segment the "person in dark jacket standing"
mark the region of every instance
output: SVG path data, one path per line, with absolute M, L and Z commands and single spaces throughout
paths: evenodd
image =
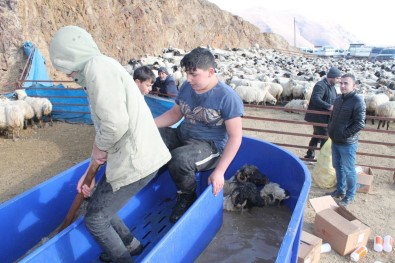
M 355 168 L 355 161 L 358 144 L 358 138 L 359 132 L 365 127 L 366 106 L 362 97 L 356 94 L 356 88 L 355 77 L 351 74 L 346 74 L 341 77 L 340 88 L 342 95 L 336 98 L 334 102 L 333 109 L 328 126 L 328 132 L 332 142 L 332 164 L 336 171 L 336 180 L 337 178 L 336 190 L 330 194 L 334 197 L 339 198 L 343 198 L 338 204 L 345 206 L 355 199 L 357 175 Z
M 176 83 L 173 77 L 170 75 L 165 67 L 160 67 L 158 70 L 158 74 L 159 76 L 157 77 L 155 82 L 152 87 L 152 90 L 158 92 L 158 90 L 160 94 L 166 94 L 167 97 L 171 97 L 175 98 L 178 94 L 178 91 Z
M 341 74 L 340 70 L 333 66 L 328 72 L 326 77 L 315 84 L 309 103 L 308 110 L 323 111 L 328 111 L 332 110 L 333 101 L 334 101 L 337 95 L 336 91 L 335 86 L 340 80 Z M 305 121 L 319 123 L 327 124 L 329 119 L 329 115 L 318 114 L 312 113 L 306 113 L 305 117 Z M 328 136 L 327 127 L 319 126 L 313 126 L 313 135 Z M 317 147 L 319 141 L 321 149 L 322 148 L 327 139 L 324 139 L 312 137 L 309 143 L 309 147 Z M 304 158 L 315 159 L 315 153 L 314 149 L 309 149 L 304 157 Z

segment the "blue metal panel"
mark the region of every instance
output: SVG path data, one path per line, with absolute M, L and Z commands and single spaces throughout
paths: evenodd
M 37 97 L 43 97 L 48 98 L 51 102 L 53 106 L 52 115 L 52 119 L 64 121 L 72 123 L 81 123 L 92 124 L 89 105 L 86 93 L 82 88 L 78 89 L 66 89 L 62 84 L 56 86 L 46 87 L 42 85 L 34 85 L 30 87 L 25 89 L 28 96 Z

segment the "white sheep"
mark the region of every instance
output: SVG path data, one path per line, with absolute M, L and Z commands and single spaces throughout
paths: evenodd
M 268 103 L 272 105 L 276 105 L 277 101 L 277 100 L 270 92 L 266 92 L 263 100 L 263 104 L 266 105 L 266 103 Z
M 377 116 L 382 117 L 395 118 L 395 101 L 389 101 L 378 106 L 377 109 Z M 379 121 L 377 128 L 378 129 L 379 129 L 381 124 L 384 129 L 385 123 L 387 123 L 387 127 L 386 130 L 388 130 L 390 121 L 380 120 Z
M 297 84 L 292 87 L 292 98 L 295 99 L 304 99 L 305 97 L 305 93 L 308 93 L 309 85 L 307 84 Z
M 289 110 L 284 110 L 287 112 L 293 113 L 297 113 L 299 114 L 303 112 L 296 112 L 289 109 L 291 109 L 303 110 L 307 110 L 307 109 L 309 102 L 308 100 L 297 99 L 293 99 L 284 106 L 285 109 L 287 109 Z
M 266 203 L 271 205 L 278 201 L 278 205 L 280 206 L 283 200 L 290 198 L 290 196 L 288 192 L 282 188 L 281 188 L 279 184 L 277 183 L 270 182 L 264 186 L 260 192 L 260 196 L 264 199 Z
M 294 80 L 292 79 L 280 77 L 273 79 L 273 82 L 280 84 L 283 88 L 283 90 L 281 94 L 281 98 L 285 100 L 289 100 L 292 96 L 292 89 L 295 84 Z
M 14 104 L 1 104 L 0 107 L 0 130 L 5 131 L 9 134 L 8 132 L 12 132 L 12 138 L 15 142 L 16 139 L 16 135 L 18 138 L 20 135 L 20 131 L 23 126 L 24 121 L 24 117 L 18 106 Z
M 173 69 L 173 73 L 172 76 L 176 83 L 178 89 L 180 88 L 184 81 L 186 81 L 186 73 L 180 70 L 178 66 L 173 66 L 172 69 Z
M 235 91 L 244 102 L 249 103 L 249 104 L 254 103 L 258 104 L 262 102 L 264 98 L 266 93 L 262 89 L 252 86 L 246 86 L 238 85 L 240 86 L 236 86 Z
M 42 125 L 42 117 L 44 116 L 48 116 L 50 120 L 50 125 L 52 125 L 52 120 L 51 116 L 52 110 L 52 104 L 47 98 L 35 97 L 31 97 L 27 96 L 26 91 L 23 89 L 18 89 L 20 90 L 15 90 L 15 93 L 18 100 L 23 100 L 25 101 L 33 108 L 35 116 L 38 120 L 39 124 L 38 125 L 41 129 Z
M 232 84 L 232 83 L 236 85 L 237 86 L 243 85 L 244 86 L 249 86 L 249 82 L 251 81 L 243 79 L 242 79 L 236 76 L 233 76 L 230 81 L 229 83 Z
M 3 105 L 7 105 L 9 104 L 14 105 L 20 109 L 17 109 L 21 112 L 24 117 L 24 128 L 28 127 L 27 126 L 27 121 L 31 120 L 32 121 L 33 116 L 34 118 L 34 111 L 32 107 L 26 102 L 22 100 L 11 100 L 4 96 L 5 95 L 0 95 L 0 104 Z
M 283 86 L 277 83 L 271 82 L 264 82 L 269 88 L 268 87 L 268 92 L 277 100 L 275 101 L 279 101 L 283 92 L 284 89 Z
M 376 94 L 368 95 L 365 96 L 364 99 L 366 106 L 366 115 L 378 116 L 377 115 L 377 110 L 378 106 L 389 101 L 389 97 L 385 94 L 381 93 L 380 94 Z M 374 124 L 374 119 L 372 119 L 372 124 Z

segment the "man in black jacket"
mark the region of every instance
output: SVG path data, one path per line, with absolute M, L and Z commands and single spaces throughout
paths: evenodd
M 333 101 L 334 101 L 337 95 L 336 91 L 335 86 L 340 80 L 341 74 L 340 70 L 333 66 L 328 72 L 326 77 L 315 84 L 308 106 L 308 110 L 323 111 L 329 112 L 328 111 L 332 110 Z M 320 123 L 325 124 L 325 127 L 321 126 L 313 126 L 313 135 L 327 136 L 328 134 L 326 125 L 329 119 L 329 115 L 318 114 L 314 113 L 306 113 L 305 120 L 309 122 Z M 309 147 L 317 147 L 319 141 L 321 149 L 322 148 L 327 139 L 312 137 L 309 143 Z M 304 157 L 304 158 L 315 159 L 315 153 L 314 149 L 309 149 Z
M 164 96 L 160 94 L 164 94 L 166 97 L 170 97 L 174 98 L 178 95 L 178 91 L 176 83 L 174 79 L 169 73 L 165 67 L 160 67 L 158 70 L 158 76 L 152 87 L 152 91 L 158 92 L 159 90 L 159 96 Z
M 363 98 L 356 94 L 356 90 L 355 77 L 351 74 L 346 74 L 341 77 L 340 88 L 342 95 L 336 98 L 334 102 L 333 109 L 328 126 L 328 132 L 332 142 L 332 164 L 336 171 L 336 177 L 337 181 L 336 190 L 330 194 L 334 197 L 340 198 L 344 197 L 338 204 L 345 206 L 349 204 L 355 198 L 357 176 L 355 168 L 355 160 L 358 143 L 358 139 L 359 131 L 363 129 L 365 125 L 366 107 Z

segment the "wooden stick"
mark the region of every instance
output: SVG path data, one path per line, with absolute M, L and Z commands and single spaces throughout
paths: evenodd
M 74 219 L 75 216 L 80 206 L 84 199 L 83 193 L 77 193 L 77 194 L 62 224 L 59 229 L 59 233 L 61 231 L 70 225 Z M 85 185 L 90 186 L 92 181 L 95 176 L 101 165 L 97 164 L 96 161 L 92 160 L 89 167 L 87 174 L 84 180 L 82 185 Z

